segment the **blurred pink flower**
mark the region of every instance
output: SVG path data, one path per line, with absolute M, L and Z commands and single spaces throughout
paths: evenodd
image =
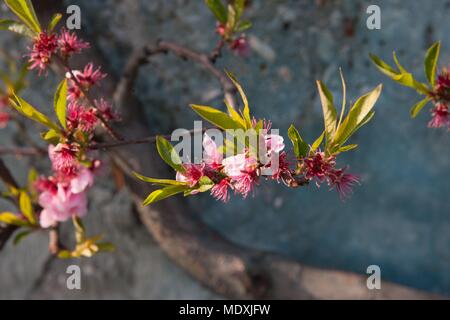
M 211 195 L 216 199 L 221 201 L 226 202 L 229 200 L 229 194 L 228 190 L 231 185 L 229 181 L 225 178 L 226 179 L 222 179 L 219 183 L 214 185 L 214 186 L 211 190 Z
M 67 220 L 74 216 L 83 217 L 87 212 L 87 197 L 85 192 L 76 193 L 72 192 L 71 188 L 67 187 L 62 184 L 58 184 L 56 191 L 45 191 L 41 193 L 38 200 L 39 204 L 43 209 L 40 215 L 40 223 L 43 228 L 51 227 L 55 222 L 62 222 Z
M 76 33 L 72 33 L 64 29 L 63 29 L 60 34 L 58 40 L 59 49 L 62 55 L 67 56 L 69 56 L 76 53 L 80 53 L 82 49 L 85 49 L 90 47 L 89 43 L 85 42 L 81 40 L 77 37 Z
M 203 150 L 204 148 L 203 156 L 203 160 L 210 168 L 214 170 L 219 168 L 222 164 L 222 158 L 223 158 L 217 147 L 216 143 L 215 142 L 209 135 L 205 133 L 204 135 L 203 142 Z
M 58 40 L 55 34 L 48 35 L 46 32 L 42 32 L 34 39 L 33 46 L 29 55 L 29 61 L 31 64 L 28 68 L 32 70 L 35 69 L 39 69 L 39 75 L 46 70 L 50 62 L 52 55 L 57 52 L 58 44 Z
M 245 35 L 241 35 L 240 37 L 232 41 L 230 45 L 231 50 L 236 54 L 241 57 L 245 57 L 249 56 L 250 52 L 250 47 L 247 39 Z
M 73 176 L 77 172 L 78 166 L 78 161 L 76 157 L 76 149 L 70 145 L 61 143 L 55 146 L 51 145 L 50 144 L 48 149 L 49 155 L 50 161 L 51 159 L 53 169 L 58 173 L 69 177 Z
M 435 108 L 431 110 L 432 114 L 432 120 L 428 123 L 428 127 L 433 128 L 437 128 L 448 127 L 450 128 L 449 112 L 448 107 L 446 104 L 440 103 L 438 104 L 437 104 Z

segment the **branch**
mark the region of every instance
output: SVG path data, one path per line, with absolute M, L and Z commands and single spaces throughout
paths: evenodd
M 2 159 L 0 159 L 0 178 L 5 184 L 8 187 L 18 188 L 18 185 L 16 181 L 9 170 L 6 166 Z M 13 233 L 17 230 L 17 227 L 12 225 L 8 225 L 4 227 L 0 226 L 0 250 L 2 250 L 4 246 Z
M 114 102 L 116 106 L 122 106 L 127 96 L 133 87 L 140 67 L 148 63 L 150 57 L 159 54 L 165 54 L 170 52 L 183 59 L 197 63 L 218 80 L 223 88 L 224 96 L 227 101 L 231 106 L 236 107 L 234 96 L 236 89 L 232 83 L 225 74 L 214 66 L 207 54 L 200 53 L 188 48 L 172 42 L 160 40 L 154 45 L 149 45 L 137 50 L 133 53 L 125 67 L 122 77 L 116 87 L 114 95 Z
M 5 155 L 12 155 L 20 157 L 21 156 L 42 156 L 47 154 L 47 151 L 41 148 L 33 147 L 0 147 L 0 156 Z

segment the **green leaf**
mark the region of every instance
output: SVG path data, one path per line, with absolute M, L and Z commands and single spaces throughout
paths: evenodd
M 34 225 L 37 223 L 30 197 L 27 193 L 22 191 L 21 193 L 20 191 L 19 201 L 19 205 L 21 212 L 27 219 L 30 223 Z
M 233 120 L 230 116 L 223 112 L 214 108 L 207 106 L 195 105 L 191 105 L 191 108 L 204 119 L 216 126 L 224 130 L 229 129 L 246 129 L 237 121 Z
M 72 253 L 70 251 L 66 250 L 60 250 L 58 253 L 58 258 L 63 259 L 68 259 L 72 258 Z
M 245 0 L 235 0 L 234 2 L 234 6 L 236 13 L 236 19 L 239 20 L 244 10 L 245 6 Z
M 220 23 L 225 24 L 227 21 L 227 12 L 225 7 L 222 3 L 221 0 L 205 0 L 206 3 L 209 8 L 216 18 Z
M 9 99 L 12 105 L 18 112 L 27 117 L 47 127 L 56 131 L 56 132 L 60 132 L 60 129 L 57 124 L 52 121 L 46 116 L 37 110 L 27 102 L 21 98 L 14 94 L 13 93 L 13 98 Z
M 343 146 L 338 149 L 338 153 L 341 153 L 349 151 L 354 149 L 358 147 L 358 145 L 356 144 L 352 144 L 344 146 Z
M 55 145 L 59 143 L 61 136 L 60 132 L 58 132 L 56 131 L 52 129 L 48 131 L 42 134 L 41 133 L 41 138 L 51 144 Z
M 206 176 L 202 176 L 204 177 L 201 177 L 198 183 L 199 183 L 199 187 L 197 190 L 200 192 L 204 192 L 208 191 L 214 186 L 214 182 L 208 177 Z
M 302 139 L 298 131 L 295 127 L 294 125 L 291 125 L 288 130 L 288 135 L 293 144 L 294 152 L 297 158 L 306 157 L 308 153 L 309 149 L 309 145 Z
M 348 139 L 361 125 L 367 118 L 367 117 L 371 112 L 381 93 L 382 89 L 382 85 L 381 84 L 365 95 L 359 98 L 350 110 L 347 116 L 338 130 L 335 135 L 333 142 L 333 147 L 338 147 L 344 144 Z
M 332 93 L 329 90 L 321 81 L 316 81 L 321 101 L 324 121 L 326 141 L 326 144 L 333 139 L 335 133 L 337 122 L 337 113 L 334 105 Z
M 247 30 L 251 28 L 252 27 L 252 23 L 250 21 L 246 20 L 245 21 L 241 21 L 238 25 L 237 30 L 236 28 L 236 32 L 242 32 Z
M 246 123 L 245 121 L 237 111 L 231 106 L 227 100 L 226 98 L 224 101 L 227 107 L 228 112 L 232 119 L 237 122 L 243 127 L 246 127 Z
M 399 74 L 400 73 L 395 70 L 389 65 L 377 56 L 372 54 L 369 54 L 370 58 L 380 71 L 391 78 L 392 78 L 399 75 Z
M 234 7 L 230 4 L 228 5 L 227 14 L 227 28 L 230 30 L 234 30 L 237 22 L 236 11 Z
M 27 26 L 20 22 L 14 21 L 15 20 L 0 19 L 0 30 L 7 30 L 29 37 L 34 37 L 34 35 L 33 31 L 28 28 Z
M 66 123 L 67 96 L 67 79 L 64 79 L 59 85 L 56 91 L 54 98 L 54 104 L 55 112 L 60 123 L 65 130 L 67 128 Z
M 392 77 L 393 80 L 405 86 L 415 89 L 418 93 L 423 94 L 428 94 L 428 88 L 426 84 L 417 81 L 411 73 L 403 73 L 396 76 Z
M 396 54 L 397 53 L 393 52 L 393 58 L 396 65 L 400 72 L 401 73 L 408 73 L 404 67 L 400 64 Z
M 21 227 L 24 226 L 29 226 L 29 223 L 26 221 L 22 219 L 17 215 L 13 213 L 9 212 L 2 212 L 4 213 L 0 213 L 0 221 L 9 225 L 13 225 Z
M 5 0 L 5 2 L 10 9 L 32 30 L 36 33 L 41 33 L 41 28 L 34 9 L 32 4 L 30 0 Z
M 251 119 L 249 105 L 248 100 L 242 87 L 237 80 L 235 76 L 231 73 L 227 71 L 225 71 L 228 76 L 235 86 L 239 92 L 242 100 L 244 104 L 243 115 L 243 117 L 246 123 L 246 128 L 249 129 L 251 128 Z
M 147 197 L 143 203 L 144 206 L 146 206 L 169 197 L 185 191 L 188 187 L 186 186 L 178 186 L 174 185 L 176 186 L 169 186 L 162 189 L 157 190 L 153 192 Z
M 311 152 L 315 152 L 319 147 L 322 143 L 325 136 L 325 130 L 315 141 L 311 147 Z
M 34 231 L 32 230 L 25 230 L 27 231 L 23 231 L 16 234 L 18 235 L 15 235 L 13 242 L 14 245 L 17 245 Z
M 410 113 L 412 118 L 415 118 L 427 103 L 429 103 L 432 99 L 428 97 L 418 102 L 417 104 L 412 107 Z
M 99 251 L 104 252 L 114 252 L 116 249 L 115 245 L 111 243 L 99 243 L 95 244 L 98 246 Z
M 435 85 L 436 77 L 436 72 L 438 61 L 440 50 L 440 42 L 436 42 L 429 48 L 426 54 L 425 61 L 425 73 L 430 84 L 433 86 Z
M 168 140 L 160 136 L 158 136 L 156 140 L 157 149 L 160 156 L 165 162 L 175 170 L 178 172 L 185 172 L 185 169 L 179 156 L 179 155 Z
M 58 13 L 57 13 L 52 16 L 52 17 L 49 24 L 48 29 L 49 32 L 52 32 L 60 21 L 62 17 L 62 14 Z
M 174 180 L 166 179 L 160 179 L 150 178 L 139 174 L 135 172 L 133 172 L 133 175 L 140 180 L 144 181 L 145 182 L 151 183 L 155 185 L 168 186 L 172 185 L 176 185 L 180 186 L 187 185 L 187 183 Z

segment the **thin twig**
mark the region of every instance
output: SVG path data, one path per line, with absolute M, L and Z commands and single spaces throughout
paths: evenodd
M 20 157 L 25 156 L 42 156 L 47 154 L 47 153 L 44 149 L 36 147 L 0 147 L 0 156 L 7 155 L 12 155 Z
M 170 52 L 183 59 L 194 62 L 202 66 L 207 71 L 219 80 L 224 92 L 224 96 L 229 105 L 235 108 L 236 106 L 234 96 L 236 89 L 228 77 L 211 62 L 211 57 L 206 54 L 200 53 L 188 48 L 172 42 L 160 40 L 154 45 L 148 45 L 135 51 L 130 58 L 126 66 L 122 76 L 116 88 L 114 98 L 114 103 L 120 107 L 124 102 L 126 97 L 132 89 L 140 67 L 148 63 L 150 57 L 159 54 L 164 54 Z
M 222 50 L 225 44 L 225 42 L 222 38 L 218 43 L 216 47 L 214 48 L 209 57 L 210 61 L 214 64 L 215 64 L 218 58 L 221 57 L 222 53 Z

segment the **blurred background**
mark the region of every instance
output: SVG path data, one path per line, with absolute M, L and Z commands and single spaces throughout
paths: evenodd
M 282 185 L 264 183 L 254 197 L 244 201 L 236 198 L 224 205 L 203 194 L 188 200 L 207 224 L 234 242 L 279 253 L 313 266 L 346 270 L 364 274 L 369 265 L 380 265 L 382 279 L 420 289 L 450 296 L 450 205 L 448 199 L 450 184 L 449 134 L 444 130 L 427 129 L 430 114 L 426 110 L 415 120 L 410 119 L 409 108 L 420 99 L 415 92 L 397 85 L 379 73 L 369 60 L 368 53 L 374 53 L 389 61 L 395 49 L 404 67 L 424 81 L 423 60 L 426 49 L 436 40 L 442 40 L 440 67 L 450 61 L 450 43 L 446 34 L 450 27 L 450 2 L 446 0 L 417 1 L 303 0 L 251 0 L 245 16 L 253 22 L 253 28 L 247 32 L 252 49 L 251 56 L 243 60 L 227 51 L 217 65 L 234 72 L 246 90 L 252 112 L 256 117 L 270 119 L 285 137 L 289 124 L 294 123 L 309 142 L 322 132 L 323 122 L 314 80 L 321 79 L 329 86 L 339 102 L 341 97 L 339 66 L 343 69 L 347 82 L 348 96 L 352 101 L 381 82 L 385 84 L 373 121 L 351 139 L 360 148 L 341 157 L 338 164 L 349 164 L 351 172 L 362 175 L 362 185 L 355 188 L 353 196 L 344 202 L 325 186 L 289 190 Z M 105 173 L 90 194 L 89 226 L 93 232 L 104 232 L 118 247 L 118 253 L 99 255 L 93 259 L 80 261 L 83 272 L 82 291 L 70 291 L 65 288 L 67 262 L 48 259 L 46 234 L 35 234 L 15 248 L 10 243 L 0 255 L 0 298 L 113 298 L 178 299 L 221 298 L 197 283 L 167 258 L 153 241 L 132 212 L 132 204 L 126 189 L 116 192 L 110 173 Z M 162 38 L 175 41 L 199 51 L 210 52 L 217 43 L 214 18 L 202 1 L 184 0 L 118 0 L 98 1 L 78 0 L 65 3 L 80 5 L 82 14 L 82 33 L 101 54 L 111 76 L 119 75 L 133 49 Z M 142 69 L 134 94 L 144 106 L 154 132 L 167 133 L 178 127 L 191 129 L 198 118 L 187 106 L 191 103 L 206 104 L 223 107 L 220 85 L 199 67 L 172 56 L 161 56 Z M 33 81 L 23 95 L 39 106 L 49 106 L 58 81 L 49 76 L 49 81 Z M 26 45 L 8 32 L 0 32 L 0 47 L 20 58 Z M 20 180 L 24 181 L 30 161 L 39 168 L 47 168 L 49 163 L 23 159 L 6 158 Z M 366 9 L 372 3 L 381 7 L 382 30 L 368 30 Z M 8 146 L 19 140 L 13 127 L 1 130 L 0 143 Z M 1 17 L 7 10 L 2 6 Z

